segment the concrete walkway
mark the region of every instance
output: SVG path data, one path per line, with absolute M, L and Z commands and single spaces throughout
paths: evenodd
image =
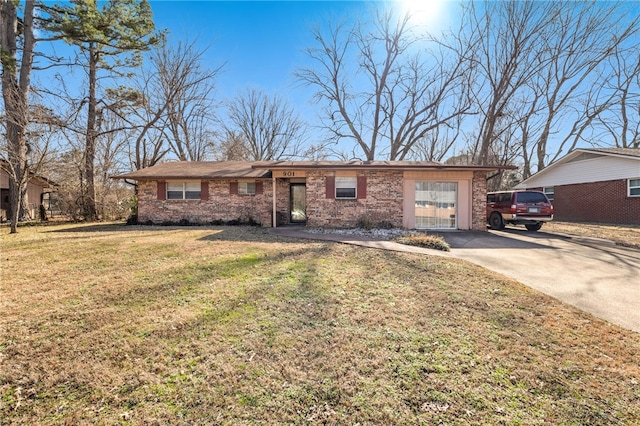
M 504 275 L 603 319 L 633 331 L 640 332 L 640 250 L 624 248 L 605 240 L 547 233 L 542 231 L 534 233 L 513 229 L 483 232 L 459 231 L 440 233 L 451 246 L 451 252 L 404 245 L 397 243 L 358 236 L 338 234 L 317 234 L 305 232 L 303 227 L 283 227 L 271 230 L 276 234 L 296 238 L 338 242 L 372 248 L 463 259 Z
M 372 248 L 401 252 L 425 254 L 447 257 L 452 257 L 450 252 L 401 244 L 391 241 L 380 240 L 372 238 L 355 235 L 350 235 L 331 233 L 322 234 L 316 233 L 305 232 L 303 227 L 294 226 L 286 227 L 271 228 L 271 232 L 278 235 L 294 238 L 307 239 L 322 241 L 329 241 Z

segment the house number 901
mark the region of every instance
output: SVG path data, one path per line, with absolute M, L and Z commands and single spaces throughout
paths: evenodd
M 283 171 L 283 177 L 293 177 L 295 176 L 295 172 L 293 171 Z

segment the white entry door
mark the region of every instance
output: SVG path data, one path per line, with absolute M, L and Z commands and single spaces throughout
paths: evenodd
M 416 182 L 415 191 L 415 227 L 418 229 L 457 229 L 457 182 Z

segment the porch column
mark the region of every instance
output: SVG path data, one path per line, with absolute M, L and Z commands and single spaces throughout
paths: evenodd
M 276 178 L 274 175 L 272 178 L 272 196 L 273 214 L 272 218 L 273 224 L 272 223 L 273 228 L 277 228 L 277 221 L 276 198 L 277 200 L 276 191 Z

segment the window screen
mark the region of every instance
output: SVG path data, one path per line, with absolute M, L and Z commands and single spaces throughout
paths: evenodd
M 356 197 L 357 177 L 335 177 L 335 195 L 336 199 L 355 199 Z

